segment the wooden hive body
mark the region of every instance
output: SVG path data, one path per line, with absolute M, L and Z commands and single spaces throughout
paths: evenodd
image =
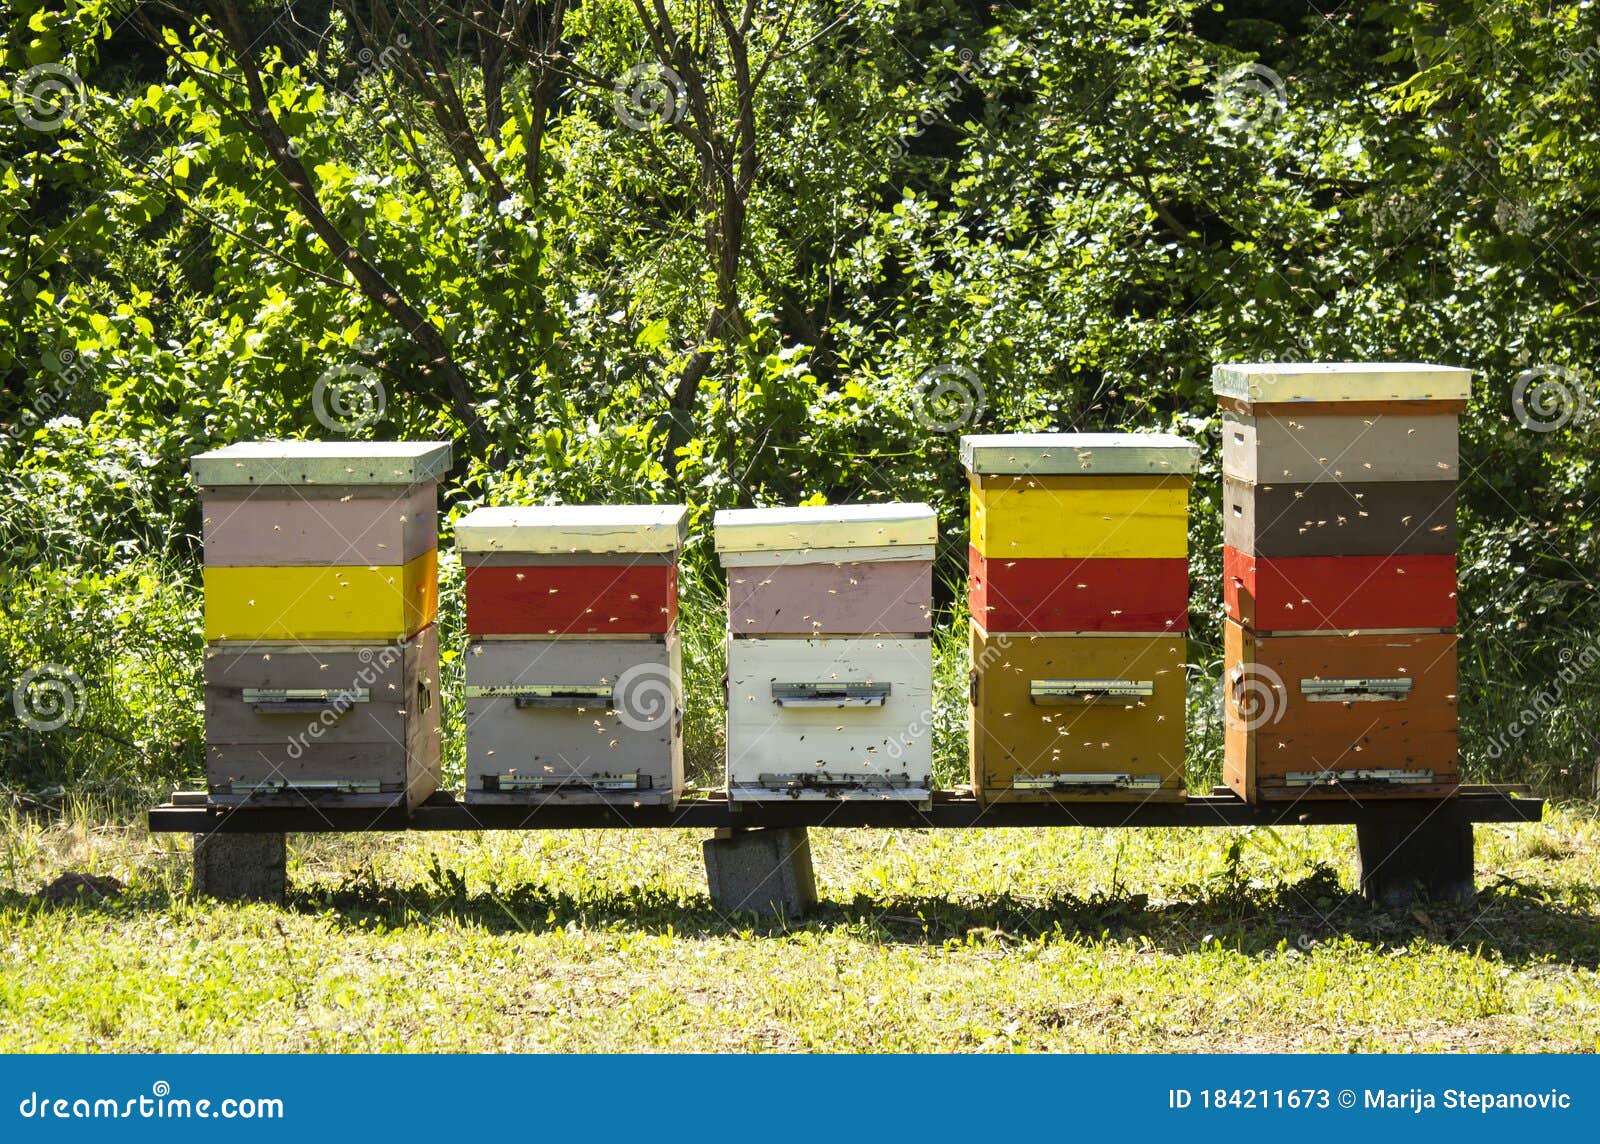
M 465 567 L 468 635 L 474 637 L 521 637 L 535 638 L 661 635 L 673 630 L 678 612 L 677 558 L 684 541 L 687 509 L 678 505 L 640 506 L 561 506 L 478 509 L 457 521 L 457 536 Z
M 1456 639 L 1453 633 L 1258 635 L 1229 620 L 1225 624 L 1225 782 L 1246 799 L 1410 797 L 1448 795 L 1458 785 L 1457 746 Z
M 629 805 L 675 805 L 683 789 L 681 651 L 676 632 L 631 639 L 478 640 L 469 644 L 466 658 L 467 802 L 540 804 L 551 801 Z
M 1067 801 L 1087 799 L 1147 800 L 1183 797 L 1185 734 L 1185 638 L 1180 635 L 991 635 L 974 626 L 971 638 L 972 670 L 970 715 L 972 783 L 981 801 Z
M 728 707 L 727 772 L 730 798 L 741 800 L 891 798 L 925 803 L 931 796 L 931 735 L 932 679 L 931 644 L 927 638 L 865 637 L 815 639 L 738 637 L 728 640 Z
M 437 629 L 431 625 L 407 640 L 395 643 L 266 644 L 213 645 L 204 662 L 207 782 L 211 801 L 220 805 L 301 805 L 414 806 L 437 788 L 440 771 L 440 711 Z

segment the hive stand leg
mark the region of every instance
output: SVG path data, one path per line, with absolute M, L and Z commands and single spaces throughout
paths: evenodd
M 717 908 L 728 914 L 745 912 L 799 918 L 818 902 L 807 830 L 798 828 L 720 829 L 702 844 L 710 895 Z
M 286 835 L 282 833 L 211 833 L 194 835 L 194 858 L 193 889 L 196 894 L 224 901 L 250 901 L 283 902 L 287 886 L 287 860 Z
M 1360 823 L 1357 827 L 1360 887 L 1365 899 L 1376 904 L 1394 906 L 1412 903 L 1420 889 L 1432 900 L 1471 905 L 1475 898 L 1473 824 L 1441 812 L 1420 823 L 1388 822 Z

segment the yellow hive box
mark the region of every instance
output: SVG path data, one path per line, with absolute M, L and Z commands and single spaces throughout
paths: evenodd
M 971 492 L 971 543 L 987 559 L 1031 558 L 1186 558 L 1189 480 L 1179 476 L 985 476 L 973 477 Z
M 385 640 L 411 637 L 436 618 L 438 606 L 437 550 L 431 549 L 404 565 L 315 567 L 296 566 L 204 568 L 206 640 Z
M 971 779 L 981 803 L 1091 800 L 1174 801 L 1183 798 L 1185 754 L 1185 637 L 1178 635 L 1038 635 L 988 634 L 974 624 L 971 630 L 972 673 L 969 713 Z

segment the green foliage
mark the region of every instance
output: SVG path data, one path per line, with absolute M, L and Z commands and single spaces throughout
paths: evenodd
M 494 80 L 466 28 L 438 16 L 473 148 L 440 126 L 424 88 L 426 28 L 364 42 L 350 4 L 273 23 L 277 7 L 240 5 L 259 36 L 251 59 L 328 222 L 444 342 L 488 435 L 477 448 L 427 346 L 353 277 L 311 218 L 265 138 L 248 125 L 245 71 L 213 26 L 136 21 L 114 0 L 16 0 L 5 7 L 0 115 L 0 468 L 5 680 L 47 654 L 81 674 L 115 748 L 6 727 L 6 776 L 23 787 L 114 772 L 158 785 L 194 762 L 195 658 L 197 646 L 196 509 L 183 469 L 189 454 L 247 437 L 330 435 L 312 407 L 316 383 L 329 369 L 370 369 L 385 387 L 385 412 L 363 435 L 455 438 L 463 457 L 445 493 L 450 517 L 480 503 L 684 500 L 701 537 L 712 510 L 738 504 L 922 497 L 940 510 L 941 607 L 956 605 L 965 553 L 964 489 L 955 449 L 960 429 L 1175 429 L 1208 445 L 1193 521 L 1195 781 L 1216 763 L 1206 706 L 1220 656 L 1216 425 L 1208 370 L 1219 359 L 1398 359 L 1458 362 L 1480 371 L 1464 427 L 1461 588 L 1463 749 L 1473 776 L 1575 784 L 1593 756 L 1600 679 L 1576 679 L 1512 752 L 1490 757 L 1497 735 L 1599 622 L 1594 457 L 1597 123 L 1591 108 L 1600 51 L 1590 3 L 1348 6 L 1325 19 L 1260 4 L 1059 0 L 985 10 L 934 0 L 757 7 L 747 47 L 761 78 L 751 94 L 757 160 L 731 285 L 720 278 L 729 194 L 698 151 L 683 102 L 631 129 L 615 84 L 656 61 L 633 4 L 604 0 L 568 12 L 551 88 L 522 56 Z M 692 620 L 690 733 L 706 776 L 718 752 L 715 622 Z M 693 66 L 720 127 L 742 123 L 739 81 L 725 35 L 699 31 Z M 1518 376 L 1539 368 L 1563 381 L 1575 414 L 1548 433 L 1522 426 L 1511 403 Z M 56 64 L 80 79 L 58 123 L 29 127 L 28 76 Z M 684 581 L 694 612 L 714 616 L 719 588 L 708 546 L 695 542 Z M 941 706 L 940 771 L 956 768 L 961 732 Z M 969 397 L 970 417 L 927 399 L 941 378 Z M 958 679 L 962 650 L 955 635 L 941 645 L 941 678 Z M 738 313 L 719 323 L 715 310 L 730 288 Z

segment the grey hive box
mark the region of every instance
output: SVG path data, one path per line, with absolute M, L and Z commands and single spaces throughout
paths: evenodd
M 727 570 L 730 635 L 739 636 L 927 635 L 931 630 L 933 556 L 937 536 L 935 515 L 928 505 L 895 503 L 721 511 L 715 517 L 715 547 Z
M 233 643 L 209 647 L 204 661 L 208 800 L 222 806 L 317 804 L 366 807 L 415 806 L 436 790 L 440 775 L 440 711 L 437 629 L 431 625 L 406 642 L 373 644 Z
M 466 802 L 541 804 L 548 801 L 624 805 L 675 805 L 683 788 L 681 659 L 677 632 L 662 636 L 628 639 L 477 640 L 469 644 L 466 659 Z

